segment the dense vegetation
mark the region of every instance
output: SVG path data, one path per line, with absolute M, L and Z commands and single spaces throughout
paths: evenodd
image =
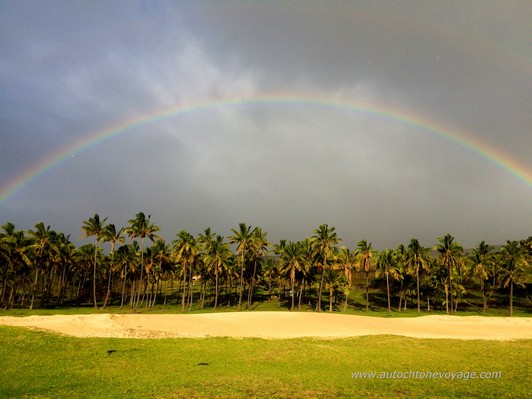
M 12 223 L 5 224 L 0 235 L 0 303 L 5 309 L 79 305 L 91 302 L 95 308 L 104 308 L 111 303 L 135 309 L 176 302 L 182 312 L 196 307 L 214 309 L 231 306 L 247 309 L 259 301 L 278 301 L 293 310 L 306 308 L 344 311 L 351 307 L 375 308 L 384 307 L 391 311 L 403 311 L 409 306 L 417 309 L 438 310 L 453 313 L 465 305 L 472 306 L 483 313 L 490 307 L 508 306 L 509 314 L 513 314 L 514 296 L 525 309 L 530 305 L 532 237 L 519 241 L 509 241 L 497 250 L 483 241 L 474 249 L 467 251 L 449 234 L 439 238 L 433 249 L 423 247 L 415 237 L 408 244 L 377 252 L 367 240 L 361 240 L 354 249 L 342 246 L 333 226 L 320 225 L 309 238 L 296 242 L 282 240 L 277 244 L 268 243 L 266 231 L 241 223 L 227 239 L 207 229 L 196 237 L 183 229 L 170 244 L 157 235 L 160 229 L 142 211 L 123 228 L 119 228 L 96 215 L 82 223 L 83 236 L 94 239 L 92 243 L 77 248 L 66 235 L 40 223 L 28 231 L 17 230 Z M 353 292 L 363 292 L 363 303 L 353 300 Z M 104 252 L 103 244 L 108 245 L 108 253 Z M 124 243 L 127 236 L 131 243 Z

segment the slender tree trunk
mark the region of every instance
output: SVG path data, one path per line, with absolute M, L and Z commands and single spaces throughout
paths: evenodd
M 258 261 L 254 260 L 254 267 L 253 274 L 248 297 L 248 308 L 252 307 L 254 288 L 255 284 L 256 272 L 256 268 L 257 262 Z
M 365 272 L 366 278 L 366 312 L 370 311 L 369 310 L 369 271 L 367 271 Z
M 420 291 L 419 272 L 419 266 L 417 266 L 416 269 L 417 290 L 417 310 L 418 316 L 420 313 Z
M 39 271 L 37 268 L 35 271 L 35 278 L 32 292 L 32 296 L 30 305 L 29 309 L 32 310 L 33 308 L 35 296 L 36 290 L 37 288 Z
M 192 266 L 189 275 L 189 294 L 188 298 L 189 310 L 191 310 L 193 302 L 193 277 Z
M 215 266 L 215 294 L 214 309 L 218 308 L 217 307 L 219 291 L 219 286 L 218 288 L 219 283 L 218 268 L 219 267 Z
M 123 307 L 125 294 L 125 289 L 127 277 L 127 269 L 125 264 L 124 266 L 124 274 L 122 288 L 121 302 L 120 309 L 124 308 Z
M 329 290 L 329 312 L 332 312 L 333 304 L 333 290 L 332 286 Z
M 487 306 L 487 302 L 485 290 L 485 285 L 486 284 L 482 283 L 482 287 L 481 287 L 483 302 L 483 307 L 482 314 L 484 315 L 486 311 Z
M 386 273 L 387 292 L 388 306 L 388 312 L 390 315 L 391 311 L 391 303 L 390 292 L 389 279 L 389 275 L 390 274 Z
M 449 314 L 449 294 L 448 290 L 449 291 L 447 283 L 447 281 L 444 285 L 446 301 L 445 300 L 446 306 L 446 314 Z
M 323 287 L 324 275 L 326 261 L 324 261 L 324 263 L 321 274 L 319 288 L 318 300 L 317 309 L 318 312 L 321 312 L 322 308 L 321 310 L 322 291 Z
M 95 309 L 98 309 L 97 303 L 96 290 L 96 277 L 97 261 L 97 257 L 98 247 L 97 242 L 98 244 L 98 240 L 96 237 L 95 242 L 95 252 L 94 259 L 93 278 L 93 295 L 94 305 Z
M 141 237 L 141 263 L 140 267 L 141 271 L 140 278 L 138 286 L 138 291 L 136 300 L 134 300 L 134 306 L 135 312 L 137 311 L 139 304 L 140 299 L 142 292 L 143 285 L 144 265 L 144 237 Z
M 110 295 L 111 284 L 112 276 L 112 271 L 114 259 L 114 243 L 112 244 L 111 253 L 111 261 L 109 267 L 108 284 L 106 297 L 103 305 L 102 309 L 105 309 L 106 306 Z
M 513 316 L 513 279 L 511 279 L 510 282 L 510 300 L 509 304 L 510 316 Z
M 298 302 L 298 311 L 302 310 L 301 309 L 301 307 L 302 295 L 305 282 L 305 279 L 303 279 L 303 281 L 300 285 L 299 295 Z
M 451 306 L 450 311 L 452 313 L 454 313 L 453 304 L 453 295 L 452 276 L 452 269 L 449 265 L 449 286 L 450 302 Z
M 401 280 L 400 290 L 399 295 L 399 299 L 398 312 L 401 312 L 401 308 L 403 296 L 403 288 L 404 282 L 405 281 Z
M 187 283 L 187 274 L 186 261 L 183 265 L 183 281 L 182 286 L 183 284 L 182 291 L 181 310 L 183 313 L 185 309 L 185 307 L 186 289 Z
M 244 271 L 245 255 L 244 251 L 242 251 L 241 269 L 240 279 L 239 288 L 239 300 L 238 309 L 240 312 L 241 308 L 242 299 L 243 287 L 243 275 Z
M 295 281 L 295 276 L 292 276 L 295 273 L 293 268 L 291 274 L 291 308 L 290 310 L 293 311 L 295 306 L 295 297 L 294 293 Z

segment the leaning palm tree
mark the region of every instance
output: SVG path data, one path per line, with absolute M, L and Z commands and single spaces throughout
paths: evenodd
M 110 242 L 111 246 L 110 259 L 108 277 L 108 281 L 107 292 L 105 300 L 102 309 L 106 307 L 110 294 L 112 279 L 113 268 L 114 266 L 115 248 L 117 243 L 124 243 L 125 238 L 122 234 L 124 230 L 123 227 L 117 230 L 114 224 L 110 224 L 106 226 L 102 236 L 103 242 Z
M 236 252 L 239 257 L 240 261 L 240 272 L 239 295 L 239 299 L 238 310 L 242 309 L 241 308 L 243 289 L 243 284 L 245 264 L 245 258 L 247 253 L 250 249 L 252 239 L 254 234 L 254 230 L 252 230 L 251 226 L 248 226 L 244 223 L 239 223 L 239 230 L 231 229 L 234 235 L 229 237 L 230 243 L 233 244 L 237 244 Z
M 322 260 L 321 265 L 321 272 L 319 288 L 317 308 L 316 309 L 319 313 L 322 310 L 321 305 L 323 288 L 324 278 L 324 271 L 328 269 L 327 259 L 330 258 L 333 252 L 333 248 L 342 240 L 337 237 L 337 233 L 335 231 L 335 227 L 330 227 L 326 224 L 321 224 L 314 232 L 314 234 L 311 238 Z
M 143 212 L 139 212 L 134 219 L 128 220 L 128 226 L 123 231 L 132 239 L 141 238 L 141 253 L 140 278 L 137 297 L 133 304 L 135 309 L 137 310 L 141 294 L 141 289 L 143 285 L 143 275 L 145 266 L 144 263 L 144 242 L 146 237 L 153 242 L 160 237 L 155 233 L 161 229 L 150 221 L 151 215 L 146 216 Z
M 428 249 L 423 247 L 416 238 L 412 238 L 407 250 L 406 257 L 406 264 L 412 273 L 415 273 L 416 278 L 417 296 L 417 313 L 420 314 L 420 273 L 421 269 L 425 270 L 427 269 L 428 259 L 427 257 Z
M 460 243 L 455 242 L 453 237 L 449 234 L 447 234 L 443 237 L 439 237 L 437 240 L 441 242 L 434 247 L 439 253 L 439 263 L 448 270 L 448 280 L 447 285 L 450 292 L 451 313 L 453 313 L 456 309 L 453 303 L 453 283 L 452 278 L 455 271 L 459 271 L 461 266 L 463 265 L 463 249 Z M 448 308 L 447 309 L 447 313 L 449 313 Z
M 513 316 L 513 291 L 514 285 L 516 285 L 524 287 L 527 280 L 527 276 L 530 272 L 528 269 L 529 266 L 526 257 L 526 252 L 524 247 L 519 245 L 519 241 L 507 241 L 507 244 L 500 249 L 499 260 L 503 270 L 502 274 L 503 280 L 502 279 L 503 288 L 509 287 L 509 310 L 510 316 Z
M 372 244 L 367 242 L 366 240 L 362 240 L 357 244 L 357 248 L 355 250 L 355 256 L 358 260 L 359 268 L 364 271 L 365 275 L 366 285 L 366 311 L 369 311 L 369 274 L 371 267 L 371 262 L 376 252 L 372 247 Z
M 94 256 L 93 279 L 93 295 L 94 305 L 95 309 L 98 309 L 97 303 L 96 286 L 96 277 L 97 263 L 98 245 L 99 241 L 103 238 L 106 226 L 105 225 L 106 217 L 102 221 L 97 213 L 93 217 L 83 222 L 82 230 L 84 234 L 83 238 L 87 238 L 93 236 L 95 237 L 95 249 Z

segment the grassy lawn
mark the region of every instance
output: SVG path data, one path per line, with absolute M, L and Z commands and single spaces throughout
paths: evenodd
M 73 338 L 20 328 L 0 326 L 0 365 L 0 398 L 233 398 L 334 398 L 338 397 L 405 398 L 523 398 L 528 395 L 532 341 L 528 340 L 510 342 L 415 339 L 391 336 L 379 336 L 334 340 L 303 339 L 279 340 L 217 338 L 201 339 L 172 339 L 154 340 Z M 395 371 L 470 372 L 502 371 L 501 379 L 352 379 L 352 373 L 359 371 L 391 372 Z

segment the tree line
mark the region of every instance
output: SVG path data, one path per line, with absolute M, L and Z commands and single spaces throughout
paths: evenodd
M 277 244 L 270 243 L 263 229 L 240 223 L 227 239 L 208 228 L 196 237 L 184 229 L 176 234 L 176 239 L 169 244 L 157 234 L 161 229 L 151 221 L 151 216 L 140 212 L 124 227 L 117 227 L 97 214 L 82 222 L 81 232 L 92 241 L 77 248 L 67 235 L 53 230 L 40 221 L 29 231 L 17 230 L 12 222 L 4 224 L 0 233 L 0 303 L 5 309 L 91 304 L 97 309 L 103 309 L 111 303 L 121 307 L 128 306 L 136 310 L 141 306 L 150 307 L 160 304 L 176 303 L 184 311 L 192 309 L 193 304 L 204 307 L 238 306 L 238 310 L 249 309 L 258 301 L 273 300 L 285 301 L 292 311 L 301 310 L 303 303 L 317 311 L 349 308 L 360 305 L 351 299 L 354 290 L 360 289 L 364 296 L 366 311 L 372 306 L 370 299 L 376 300 L 379 291 L 389 312 L 406 310 L 408 303 L 420 313 L 422 309 L 444 309 L 447 314 L 455 313 L 461 303 L 482 297 L 478 307 L 484 314 L 489 306 L 507 306 L 512 316 L 515 287 L 531 286 L 532 237 L 518 241 L 509 241 L 497 250 L 483 241 L 475 248 L 467 251 L 449 234 L 441 237 L 433 248 L 423 247 L 415 237 L 407 244 L 379 252 L 366 240 L 362 240 L 352 249 L 342 245 L 334 227 L 323 224 L 314 231 L 312 236 L 301 241 L 282 240 Z

